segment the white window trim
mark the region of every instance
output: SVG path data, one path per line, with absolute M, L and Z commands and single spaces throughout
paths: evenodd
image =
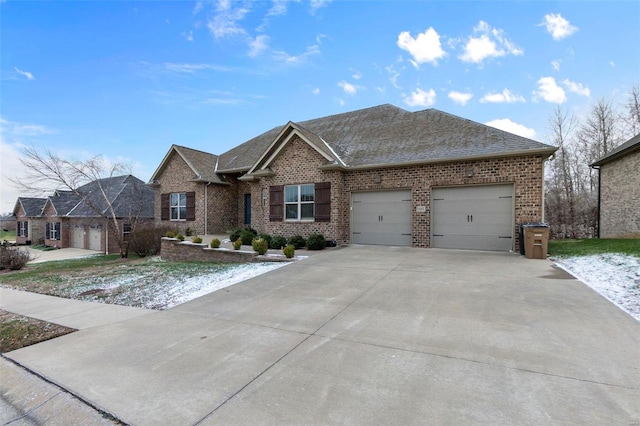
M 187 199 L 186 192 L 177 192 L 173 193 L 170 193 L 169 198 L 169 215 L 170 221 L 186 221 Z M 172 203 L 173 195 L 178 194 L 178 205 L 173 205 Z M 180 217 L 180 210 L 183 206 L 185 211 L 185 218 Z M 173 218 L 172 211 L 177 208 L 177 218 Z M 180 198 L 184 193 L 184 205 L 180 205 Z
M 58 222 L 50 222 L 49 228 L 49 232 L 50 240 L 51 240 L 59 241 L 60 239 L 60 235 L 59 237 L 56 227 L 56 223 Z
M 285 185 L 284 188 L 284 211 L 283 213 L 285 222 L 315 222 L 315 184 L 311 184 Z M 313 186 L 314 201 L 301 201 L 301 192 L 303 186 Z M 299 201 L 293 202 L 286 202 L 286 192 L 288 187 L 297 187 L 298 193 L 297 200 Z M 311 204 L 313 207 L 313 216 L 309 218 L 301 218 L 302 209 L 302 205 L 306 204 Z M 287 205 L 297 205 L 297 218 L 287 218 Z

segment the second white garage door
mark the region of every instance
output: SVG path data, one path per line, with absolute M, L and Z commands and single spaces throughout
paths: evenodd
M 449 248 L 502 251 L 508 251 L 513 249 L 514 212 L 513 207 L 513 185 L 491 185 L 483 186 L 437 188 L 432 189 L 432 201 L 431 205 L 432 225 L 431 246 L 438 248 Z
M 352 243 L 357 244 L 386 245 L 393 246 L 411 246 L 412 242 L 411 236 L 412 226 L 412 206 L 410 190 L 399 190 L 395 191 L 365 192 L 352 192 L 351 216 L 352 236 Z
M 71 237 L 72 242 L 71 243 L 71 247 L 84 249 L 84 226 L 80 225 L 74 225 L 74 226 L 71 230 Z

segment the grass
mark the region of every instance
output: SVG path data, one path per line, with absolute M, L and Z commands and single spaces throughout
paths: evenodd
M 76 330 L 43 321 L 0 310 L 0 352 L 4 353 L 47 340 L 67 334 Z
M 16 231 L 14 230 L 5 231 L 1 229 L 0 230 L 0 241 L 5 240 L 15 241 L 16 239 Z
M 569 239 L 565 240 L 549 240 L 548 251 L 549 255 L 554 256 L 566 257 L 575 256 L 583 256 L 595 254 L 616 253 L 640 257 L 640 239 L 590 239 L 572 240 Z

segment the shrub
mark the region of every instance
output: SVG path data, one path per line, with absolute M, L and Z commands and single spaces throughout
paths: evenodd
M 184 235 L 181 234 L 177 234 L 176 237 L 178 240 L 183 241 L 184 241 L 185 238 Z
M 8 246 L 8 244 L 2 243 L 0 246 L 0 269 L 18 270 L 25 266 L 29 261 L 33 259 L 29 253 L 29 252 L 16 247 Z
M 251 245 L 253 240 L 257 237 L 257 232 L 254 230 L 250 228 L 245 228 L 247 229 L 243 229 L 240 233 L 240 237 L 242 240 L 243 245 Z
M 268 248 L 268 244 L 267 241 L 261 238 L 257 238 L 252 241 L 253 250 L 254 249 L 259 255 L 263 255 L 267 252 Z
M 287 239 L 281 236 L 274 236 L 269 244 L 269 248 L 274 249 L 280 250 L 281 249 L 287 245 Z
M 326 246 L 326 241 L 323 235 L 321 234 L 311 234 L 308 238 L 306 242 L 307 248 L 310 250 L 321 250 L 325 248 Z
M 215 249 L 220 247 L 221 241 L 219 239 L 215 238 L 211 240 L 210 247 Z
M 239 237 L 240 239 L 240 232 L 243 230 L 239 228 L 235 228 L 233 229 L 232 229 L 229 237 L 230 241 L 236 241 Z
M 287 259 L 288 258 L 293 258 L 295 253 L 295 247 L 292 245 L 286 245 L 288 246 L 284 247 L 283 252 Z
M 185 235 L 188 236 L 192 236 L 192 231 L 190 227 L 187 227 L 185 230 Z
M 258 237 L 265 240 L 270 248 L 271 245 L 272 239 L 272 236 L 268 234 L 259 234 Z
M 203 242 L 202 238 L 198 236 L 193 236 L 195 237 L 191 237 L 193 238 L 191 239 L 193 243 L 197 243 L 198 244 Z
M 161 249 L 161 237 L 164 235 L 171 238 L 175 238 L 175 231 L 169 230 L 163 226 L 148 225 L 146 226 L 137 227 L 130 237 L 131 239 L 129 248 L 140 257 L 144 257 L 148 255 L 152 256 L 158 254 Z
M 288 243 L 289 244 L 293 245 L 295 249 L 305 248 L 306 243 L 305 239 L 301 236 L 300 235 L 296 235 L 289 238 Z
M 241 248 L 242 244 L 242 239 L 239 238 L 233 242 L 233 246 L 234 250 L 239 250 Z

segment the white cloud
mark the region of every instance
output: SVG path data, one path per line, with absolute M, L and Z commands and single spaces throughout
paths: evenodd
M 610 65 L 611 67 L 615 67 L 617 65 L 612 61 L 610 61 Z
M 362 78 L 362 74 L 361 73 L 356 71 L 352 76 L 352 78 L 356 80 L 360 80 Z
M 508 103 L 525 102 L 525 98 L 520 95 L 516 95 L 514 94 L 506 88 L 502 92 L 498 93 L 488 93 L 481 98 L 480 101 L 482 103 Z
M 401 32 L 398 37 L 397 44 L 400 48 L 409 52 L 413 58 L 414 65 L 425 63 L 430 63 L 437 66 L 437 60 L 446 56 L 446 52 L 442 49 L 439 35 L 431 26 L 423 33 L 421 33 L 414 39 L 408 31 Z
M 398 78 L 400 77 L 400 73 L 392 66 L 387 66 L 385 69 L 390 76 L 389 79 L 393 86 L 397 89 L 401 89 L 397 82 Z
M 216 9 L 218 13 L 217 13 L 208 20 L 207 25 L 210 32 L 217 40 L 229 36 L 246 34 L 245 29 L 240 26 L 239 23 L 250 10 L 244 6 L 250 3 L 241 3 L 244 5 L 233 9 L 232 7 L 232 3 L 227 0 L 219 1 Z
M 412 92 L 410 96 L 403 95 L 404 103 L 411 107 L 418 106 L 428 107 L 436 103 L 436 93 L 433 88 L 427 92 L 419 88 L 416 91 Z
M 186 40 L 191 42 L 194 40 L 193 37 L 193 31 L 190 30 L 189 32 L 184 32 L 180 34 L 186 39 Z
M 547 31 L 549 32 L 554 40 L 558 41 L 569 36 L 578 31 L 578 28 L 570 24 L 570 22 L 564 18 L 559 14 L 550 13 L 545 15 L 543 21 L 538 26 L 545 26 Z
M 256 57 L 262 54 L 268 47 L 268 43 L 269 37 L 265 35 L 259 35 L 249 43 L 249 49 L 248 56 L 252 57 Z
M 463 106 L 465 106 L 468 102 L 473 96 L 473 94 L 471 93 L 464 93 L 456 91 L 451 91 L 448 95 L 449 98 L 454 102 Z
M 27 78 L 27 80 L 35 80 L 35 78 L 31 72 L 21 70 L 16 67 L 14 67 L 15 72 Z
M 560 86 L 559 87 L 553 77 L 544 77 L 539 79 L 537 83 L 538 89 L 533 92 L 533 96 L 534 100 L 541 98 L 545 101 L 551 103 L 562 104 L 567 100 L 565 92 Z
M 551 61 L 551 64 L 554 69 L 554 70 L 559 71 L 561 66 L 561 60 L 555 60 Z
M 319 88 L 316 88 L 312 89 L 312 94 L 317 95 L 321 94 L 320 93 L 320 89 Z
M 272 57 L 274 60 L 288 64 L 293 65 L 301 63 L 305 61 L 309 57 L 320 53 L 319 45 L 311 45 L 306 48 L 305 52 L 299 55 L 291 55 L 283 51 L 274 51 Z
M 194 74 L 199 71 L 206 70 L 225 72 L 231 71 L 232 69 L 224 66 L 209 64 L 188 64 L 168 63 L 164 63 L 163 66 L 166 71 L 174 72 L 179 73 Z
M 485 123 L 486 125 L 508 132 L 524 137 L 532 139 L 534 138 L 536 134 L 535 130 L 514 122 L 507 118 L 502 119 L 496 119 Z
M 358 89 L 355 85 L 349 83 L 343 80 L 337 83 L 338 87 L 342 88 L 346 94 L 351 95 L 355 95 Z
M 196 15 L 202 10 L 203 6 L 203 2 L 201 1 L 197 1 L 192 12 L 194 16 L 195 15 Z
M 310 10 L 313 15 L 320 8 L 328 6 L 332 1 L 333 0 L 311 0 L 310 3 Z
M 273 2 L 272 6 L 268 12 L 267 11 L 267 16 L 279 16 L 286 15 L 287 11 L 287 7 L 289 2 L 288 0 L 273 0 Z
M 570 79 L 566 79 L 562 81 L 564 82 L 563 83 L 567 88 L 570 92 L 578 94 L 583 96 L 590 97 L 590 90 L 589 88 L 584 86 L 580 83 L 578 83 L 568 80 Z
M 475 36 L 470 36 L 465 45 L 463 54 L 458 57 L 465 62 L 481 64 L 485 59 L 495 57 L 502 57 L 508 54 L 516 56 L 522 55 L 525 52 L 504 36 L 503 30 L 491 27 L 488 23 L 481 21 L 474 29 Z

